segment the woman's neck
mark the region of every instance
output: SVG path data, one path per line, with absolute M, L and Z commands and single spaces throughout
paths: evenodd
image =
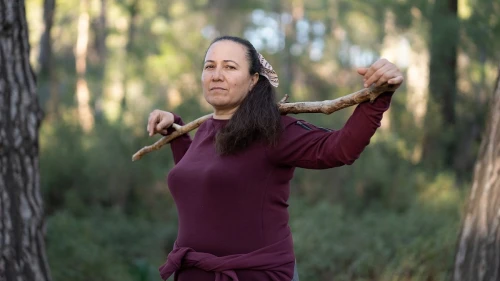
M 227 120 L 231 119 L 231 118 L 234 114 L 236 112 L 237 108 L 232 108 L 234 109 L 230 109 L 220 110 L 214 109 L 213 119 Z

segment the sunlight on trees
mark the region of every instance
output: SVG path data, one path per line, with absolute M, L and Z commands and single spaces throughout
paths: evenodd
M 133 152 L 157 139 L 146 137 L 147 114 L 154 109 L 168 110 L 180 114 L 185 122 L 211 112 L 211 108 L 203 99 L 200 82 L 203 58 L 209 43 L 216 37 L 227 33 L 247 38 L 269 60 L 280 76 L 279 98 L 289 93 L 291 101 L 334 99 L 362 88 L 362 81 L 354 68 L 369 65 L 382 56 L 398 65 L 405 74 L 405 84 L 393 97 L 391 109 L 385 116 L 382 127 L 355 165 L 327 171 L 297 170 L 293 181 L 290 209 L 301 279 L 318 280 L 448 280 L 463 206 L 472 178 L 472 173 L 497 73 L 500 26 L 498 2 L 483 0 L 459 0 L 456 14 L 447 22 L 437 14 L 433 1 L 400 1 L 378 0 L 370 2 L 357 0 L 264 1 L 191 0 L 187 1 L 87 0 L 56 1 L 50 37 L 51 55 L 46 55 L 41 47 L 44 30 L 44 0 L 28 0 L 26 10 L 32 50 L 30 58 L 34 69 L 40 69 L 42 59 L 50 56 L 50 74 L 39 73 L 38 92 L 45 115 L 40 134 L 42 189 L 49 218 L 48 251 L 55 281 L 99 279 L 108 280 L 157 280 L 156 266 L 163 261 L 165 250 L 171 248 L 176 232 L 176 213 L 164 179 L 174 162 L 167 147 L 138 164 L 129 162 Z M 340 129 L 353 108 L 330 115 L 299 115 L 304 119 L 319 126 Z M 117 262 L 102 266 L 96 262 L 104 259 L 70 242 L 70 234 L 92 251 L 103 250 L 103 256 Z M 439 55 L 450 55 L 445 46 L 456 44 L 455 66 L 443 63 Z M 430 69 L 449 76 L 456 71 L 456 83 L 443 85 Z M 62 246 L 75 250 L 65 261 Z M 125 233 L 96 225 L 114 224 Z M 121 277 L 112 275 L 112 270 L 128 269 Z M 60 266 L 68 263 L 81 265 L 76 269 Z M 121 244 L 136 244 L 130 249 L 123 249 Z M 454 87 L 454 97 L 445 96 Z M 456 30 L 456 36 L 445 27 Z

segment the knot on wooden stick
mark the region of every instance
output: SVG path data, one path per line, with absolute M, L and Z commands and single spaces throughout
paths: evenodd
M 369 92 L 369 97 L 370 103 L 373 103 L 379 95 L 385 92 L 390 92 L 395 91 L 397 85 L 385 83 L 379 86 L 375 86 L 375 84 L 373 84 L 368 88 Z

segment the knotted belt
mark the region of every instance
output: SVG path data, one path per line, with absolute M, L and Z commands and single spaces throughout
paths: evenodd
M 284 239 L 275 243 L 246 254 L 237 254 L 218 257 L 209 253 L 197 252 L 191 248 L 187 247 L 180 247 L 175 243 L 174 248 L 168 255 L 166 263 L 162 265 L 159 269 L 162 280 L 168 279 L 173 273 L 182 268 L 195 267 L 207 271 L 215 273 L 215 281 L 239 281 L 237 276 L 235 270 L 240 269 L 264 271 L 274 280 L 292 280 L 294 267 L 295 258 L 293 252 L 293 244 L 291 234 Z

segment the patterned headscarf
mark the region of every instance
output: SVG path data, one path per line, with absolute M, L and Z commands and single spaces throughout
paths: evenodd
M 276 72 L 274 71 L 272 67 L 263 56 L 259 53 L 258 54 L 259 58 L 261 66 L 262 66 L 261 72 L 259 74 L 267 78 L 273 87 L 278 87 L 279 83 L 278 76 Z

